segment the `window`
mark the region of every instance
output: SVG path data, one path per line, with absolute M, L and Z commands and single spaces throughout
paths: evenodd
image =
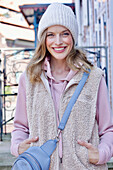
M 95 9 L 95 23 L 97 23 L 97 9 Z
M 101 19 L 98 20 L 99 26 L 99 45 L 101 45 Z
M 104 29 L 104 42 L 106 42 L 106 13 L 104 13 L 103 17 Z

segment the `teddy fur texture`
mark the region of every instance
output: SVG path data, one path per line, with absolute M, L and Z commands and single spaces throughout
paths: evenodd
M 97 148 L 99 143 L 98 130 L 98 126 L 95 118 L 96 114 L 96 104 L 99 85 L 103 73 L 100 69 L 93 67 L 90 74 L 88 79 L 78 99 L 73 108 L 65 128 L 63 132 L 63 157 L 62 164 L 59 163 L 58 150 L 58 146 L 53 154 L 52 153 L 51 159 L 50 170 L 76 170 L 80 169 L 85 170 L 106 170 L 107 168 L 106 164 L 102 165 L 93 165 L 88 162 L 88 156 L 87 149 L 77 144 L 76 140 L 81 139 L 79 140 L 84 140 L 92 143 Z M 48 87 L 49 87 L 47 79 L 42 75 L 42 83 L 37 83 L 34 85 L 32 85 L 26 76 L 26 94 L 27 110 L 29 126 L 30 136 L 32 137 L 39 136 L 39 141 L 32 145 L 41 146 L 45 142 L 50 139 L 52 139 L 56 136 L 57 130 L 55 113 L 54 106 L 51 96 L 50 91 L 48 93 Z M 59 112 L 60 120 L 70 99 L 74 92 L 77 85 L 81 79 L 83 72 L 79 71 L 73 78 L 70 82 L 71 85 L 70 87 L 68 83 L 68 87 L 63 94 L 61 99 L 60 104 Z M 71 84 L 72 80 L 73 84 Z
M 45 29 L 46 29 L 51 26 L 56 25 L 61 25 L 67 28 L 71 33 L 73 37 L 75 45 L 77 44 L 78 38 L 78 26 L 77 22 L 76 17 L 74 14 L 74 13 L 70 7 L 62 4 L 60 3 L 51 3 L 53 4 L 49 5 L 47 9 L 41 18 L 40 23 L 39 21 L 38 32 L 38 40 L 40 41 L 41 36 Z

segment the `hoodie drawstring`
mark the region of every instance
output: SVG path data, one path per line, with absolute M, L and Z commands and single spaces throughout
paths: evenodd
M 63 148 L 62 137 L 62 133 L 60 133 L 59 138 L 59 153 L 60 163 L 62 163 L 63 152 Z M 55 104 L 55 96 L 53 84 L 53 79 L 50 79 L 51 92 L 54 103 L 55 106 Z M 57 103 L 58 107 L 57 105 L 57 108 L 55 107 L 56 114 L 57 124 L 57 128 L 59 126 L 60 120 L 59 115 L 59 111 L 57 110 L 59 110 L 58 106 L 60 105 Z M 67 83 L 66 79 L 63 83 L 62 91 L 61 95 L 63 93 L 67 84 Z

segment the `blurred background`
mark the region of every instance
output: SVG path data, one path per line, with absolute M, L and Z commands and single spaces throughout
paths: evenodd
M 11 169 L 11 166 L 15 158 L 10 155 L 10 142 L 11 132 L 13 129 L 13 122 L 15 111 L 17 94 L 18 92 L 18 86 L 19 78 L 22 73 L 25 69 L 27 64 L 32 57 L 35 49 L 37 45 L 37 33 L 39 20 L 49 4 L 53 2 L 60 2 L 65 4 L 71 7 L 75 14 L 77 18 L 79 30 L 78 44 L 77 45 L 85 50 L 87 54 L 88 59 L 95 65 L 103 69 L 105 75 L 105 79 L 108 87 L 109 97 L 111 108 L 113 108 L 113 45 L 113 11 L 112 13 L 113 5 L 113 0 L 0 0 L 0 142 L 0 169 Z M 109 163 L 109 169 L 112 169 L 112 159 Z

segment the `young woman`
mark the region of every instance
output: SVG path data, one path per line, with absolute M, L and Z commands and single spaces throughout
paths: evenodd
M 14 125 L 14 129 L 12 133 L 11 149 L 11 153 L 16 156 L 22 153 L 31 146 L 40 146 L 49 139 L 53 139 L 56 135 L 58 130 L 58 126 L 66 107 L 78 84 L 82 77 L 83 73 L 90 69 L 91 71 L 88 79 L 72 110 L 71 114 L 64 130 L 60 135 L 58 146 L 52 155 L 50 169 L 55 170 L 59 169 L 62 170 L 79 170 L 77 169 L 86 170 L 106 170 L 107 168 L 106 162 L 109 161 L 113 154 L 113 118 L 111 114 L 106 85 L 104 80 L 103 73 L 99 68 L 93 66 L 87 59 L 85 54 L 81 50 L 76 48 L 78 33 L 78 28 L 75 16 L 71 8 L 59 3 L 52 3 L 47 9 L 40 21 L 38 31 L 38 38 L 39 42 L 34 56 L 28 65 L 26 70 L 22 75 L 20 79 Z

